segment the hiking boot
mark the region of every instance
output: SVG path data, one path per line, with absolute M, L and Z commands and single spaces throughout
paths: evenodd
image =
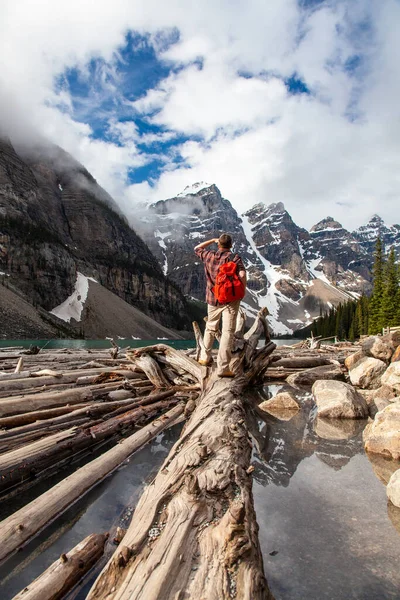
M 221 373 L 217 373 L 218 377 L 226 377 L 231 378 L 235 377 L 235 373 L 230 370 L 226 370 Z
M 202 366 L 206 366 L 207 367 L 212 365 L 213 364 L 213 360 L 212 359 L 206 360 L 199 359 L 197 362 Z

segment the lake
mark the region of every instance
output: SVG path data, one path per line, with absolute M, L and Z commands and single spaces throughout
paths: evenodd
M 103 349 L 113 347 L 109 339 L 96 340 L 76 339 L 53 339 L 49 340 L 45 339 L 0 340 L 0 348 L 5 348 L 15 346 L 20 346 L 24 348 L 28 348 L 32 345 L 47 349 L 60 349 L 64 348 L 79 349 Z M 122 348 L 136 348 L 163 343 L 170 345 L 174 348 L 184 350 L 195 347 L 195 339 L 183 340 L 170 340 L 161 338 L 154 340 L 143 340 L 128 338 L 114 340 Z M 273 339 L 277 346 L 286 344 L 291 345 L 297 343 L 299 339 L 291 339 L 287 340 L 281 339 Z M 264 340 L 260 339 L 260 345 L 264 345 Z

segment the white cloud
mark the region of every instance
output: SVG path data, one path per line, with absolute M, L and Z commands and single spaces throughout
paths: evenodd
M 135 214 L 135 202 L 147 198 L 156 199 L 174 195 L 196 180 L 214 181 L 240 212 L 255 203 L 283 201 L 298 224 L 308 226 L 330 213 L 348 228 L 356 227 L 376 211 L 390 223 L 398 221 L 396 209 L 400 188 L 398 162 L 400 131 L 399 108 L 400 77 L 398 64 L 400 7 L 396 0 L 384 0 L 373 4 L 368 0 L 325 2 L 313 11 L 303 11 L 295 0 L 256 0 L 252 3 L 208 0 L 186 2 L 184 11 L 179 0 L 117 0 L 109 1 L 59 0 L 2 0 L 0 11 L 0 115 L 2 126 L 21 139 L 30 139 L 36 130 L 73 154 L 123 206 L 129 214 Z M 94 139 L 89 116 L 95 114 L 103 99 L 93 96 L 78 110 L 67 87 L 58 84 L 66 69 L 77 67 L 90 84 L 89 62 L 96 58 L 104 59 L 96 75 L 105 98 L 120 95 L 117 60 L 129 29 L 151 36 L 160 60 L 176 69 L 137 102 L 124 102 L 124 117 L 141 115 L 161 127 L 161 132 L 142 134 L 132 121 L 119 122 L 119 111 L 102 116 L 110 125 L 110 139 Z M 197 137 L 161 157 L 165 170 L 152 186 L 145 184 L 127 185 L 128 170 L 142 166 L 155 157 L 142 151 L 144 146 L 174 139 L 179 133 Z M 289 96 L 283 81 L 295 72 L 310 88 L 311 95 Z M 354 77 L 343 68 L 347 60 L 360 55 L 362 77 Z M 186 162 L 177 166 L 170 157 L 179 151 Z M 175 30 L 179 31 L 179 42 L 171 44 Z M 358 117 L 352 122 L 349 113 Z

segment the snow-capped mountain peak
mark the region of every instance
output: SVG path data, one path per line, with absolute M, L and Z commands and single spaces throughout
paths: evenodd
M 186 186 L 184 190 L 176 195 L 178 196 L 176 197 L 182 197 L 190 195 L 196 195 L 202 190 L 210 188 L 214 184 L 210 184 L 205 182 L 197 182 L 192 185 Z

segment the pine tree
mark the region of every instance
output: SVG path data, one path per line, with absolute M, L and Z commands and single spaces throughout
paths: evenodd
M 398 274 L 398 270 L 394 248 L 392 247 L 389 253 L 384 272 L 384 286 L 381 309 L 384 326 L 395 326 L 397 323 L 397 308 L 398 310 L 397 300 L 399 284 Z
M 373 289 L 369 304 L 369 334 L 375 334 L 379 333 L 384 325 L 382 310 L 382 300 L 384 288 L 384 282 L 383 278 L 384 264 L 382 243 L 379 237 L 376 243 L 375 252 L 375 256 L 373 268 Z

